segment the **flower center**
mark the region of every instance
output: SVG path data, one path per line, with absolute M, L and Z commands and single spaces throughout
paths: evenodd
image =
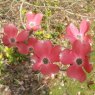
M 81 39 L 81 35 L 77 35 L 77 38 L 80 40 Z
M 83 41 L 83 36 L 84 35 L 80 34 L 78 36 L 77 34 L 77 39 L 81 41 Z
M 33 48 L 31 47 L 29 47 L 29 51 L 32 52 L 33 52 Z
M 30 22 L 30 26 L 32 27 L 35 26 L 35 22 Z
M 48 64 L 49 62 L 50 61 L 46 58 L 44 58 L 43 61 L 44 64 Z
M 13 44 L 14 43 L 16 42 L 15 38 L 11 38 L 10 40 Z
M 77 64 L 80 65 L 82 64 L 82 59 L 80 58 L 79 57 L 76 61 Z

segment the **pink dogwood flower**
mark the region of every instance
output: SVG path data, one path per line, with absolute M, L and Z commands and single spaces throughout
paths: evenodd
M 77 26 L 76 28 L 72 22 L 69 26 L 68 25 L 66 29 L 67 35 L 66 33 L 65 38 L 69 39 L 71 43 L 74 43 L 74 41 L 79 40 L 83 42 L 84 40 L 90 42 L 91 42 L 91 39 L 89 35 L 86 35 L 86 34 L 89 29 L 90 25 L 88 21 L 84 20 L 82 20 L 82 22 L 80 24 L 80 30 L 77 29 Z
M 27 45 L 25 43 L 21 42 L 16 44 L 17 49 L 20 54 L 24 54 L 24 55 L 28 54 L 28 52 Z
M 11 24 L 7 24 L 6 26 L 5 24 L 4 31 L 4 35 L 2 40 L 3 40 L 4 45 L 9 46 L 9 47 L 12 46 L 16 46 L 17 41 L 18 42 L 22 42 L 24 41 L 28 38 L 28 34 L 30 34 L 25 30 L 21 31 L 23 32 L 18 33 L 18 31 L 15 25 Z
M 77 53 L 79 53 L 79 52 L 83 55 L 89 55 L 89 54 L 91 51 L 91 47 L 89 43 L 89 42 L 86 41 L 82 42 L 80 40 L 76 40 L 72 45 L 73 51 Z
M 27 12 L 29 13 L 26 13 L 26 20 L 27 18 L 26 27 L 29 31 L 30 30 L 36 31 L 40 29 L 41 27 L 41 25 L 40 25 L 43 15 L 44 14 L 40 13 L 35 14 L 31 12 Z
M 33 53 L 36 42 L 37 44 L 37 39 L 32 37 L 33 38 L 29 38 L 26 42 L 27 43 L 24 43 L 20 42 L 22 43 L 17 43 L 17 45 L 16 45 L 18 49 L 18 52 L 22 54 L 28 54 L 32 52 Z
M 89 49 L 88 47 L 86 48 L 84 48 L 84 44 L 81 44 L 80 41 L 78 41 L 74 43 L 72 49 L 72 50 L 67 49 L 63 50 L 61 54 L 60 53 L 60 58 L 61 62 L 65 65 L 69 65 L 68 69 L 67 70 L 67 75 L 72 78 L 74 78 L 80 81 L 81 82 L 83 82 L 86 78 L 86 76 L 85 71 L 89 73 L 91 72 L 92 68 L 92 66 L 89 62 L 89 55 L 88 57 L 87 53 Z
M 29 52 L 33 52 L 36 44 L 38 40 L 35 38 L 32 37 L 28 39 L 27 47 L 28 51 Z
M 34 62 L 33 69 L 33 70 L 37 71 L 37 70 L 41 72 L 42 74 L 46 75 L 50 75 L 58 72 L 59 70 L 59 69 L 58 65 L 54 64 L 54 62 L 58 62 L 59 60 L 59 55 L 61 51 L 61 50 L 60 46 L 53 46 L 50 41 L 38 41 L 36 45 L 35 46 L 34 50 L 34 54 L 33 58 L 35 63 Z

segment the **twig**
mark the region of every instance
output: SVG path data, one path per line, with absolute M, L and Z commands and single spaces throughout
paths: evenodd
M 22 2 L 20 6 L 20 20 L 23 27 L 25 30 L 25 26 L 22 19 L 22 11 L 23 5 L 25 1 L 26 0 L 22 0 Z
M 41 86 L 37 89 L 37 91 L 43 88 L 45 85 L 43 85 Z

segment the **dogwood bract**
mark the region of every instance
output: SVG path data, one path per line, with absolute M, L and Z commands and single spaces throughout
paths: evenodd
M 39 13 L 35 14 L 31 12 L 27 12 L 26 15 L 27 22 L 26 23 L 26 28 L 29 30 L 36 31 L 40 29 L 41 27 L 41 25 L 40 25 L 43 15 L 44 14 Z
M 72 78 L 74 78 L 80 81 L 81 82 L 83 82 L 86 78 L 86 76 L 85 71 L 89 73 L 90 71 L 91 73 L 92 67 L 92 66 L 89 62 L 89 55 L 88 54 L 90 50 L 90 47 L 84 48 L 84 44 L 79 41 L 75 42 L 71 45 L 73 45 L 72 48 L 73 49 L 66 49 L 61 52 L 60 57 L 61 62 L 65 65 L 69 65 L 68 69 L 67 70 L 67 75 Z
M 16 46 L 17 43 L 25 41 L 28 37 L 29 33 L 25 30 L 24 30 L 19 33 L 18 34 L 18 30 L 15 25 L 12 24 L 8 24 L 4 26 L 4 35 L 2 40 L 3 40 L 4 45 L 9 46 Z
M 51 42 L 49 41 L 38 41 L 36 44 L 35 48 L 34 49 L 34 56 L 35 64 L 33 66 L 33 70 L 39 70 L 42 74 L 49 75 L 56 73 L 60 70 L 59 69 L 58 65 L 54 64 L 55 62 L 59 62 L 59 55 L 61 51 L 61 50 L 60 46 L 53 46 Z
M 82 22 L 80 24 L 80 30 L 77 29 L 77 26 L 76 28 L 72 22 L 71 24 L 67 26 L 66 31 L 66 33 L 65 38 L 69 39 L 70 42 L 73 43 L 75 42 L 73 41 L 80 40 L 81 42 L 86 41 L 90 42 L 91 41 L 90 36 L 86 34 L 88 32 L 90 25 L 88 21 L 84 20 L 82 20 Z

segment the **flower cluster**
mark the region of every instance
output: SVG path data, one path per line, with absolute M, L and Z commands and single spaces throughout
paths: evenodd
M 83 81 L 86 79 L 86 75 L 85 71 L 89 73 L 90 71 L 91 73 L 92 68 L 92 64 L 89 63 L 89 57 L 90 59 L 89 53 L 91 52 L 91 48 L 90 44 L 91 38 L 85 33 L 88 31 L 89 27 L 89 22 L 85 20 L 83 20 L 80 25 L 80 32 L 72 23 L 67 27 L 66 32 L 68 33 L 64 36 L 67 38 L 68 38 L 71 43 L 72 47 L 71 49 L 66 49 L 61 52 L 60 58 L 61 62 L 65 65 L 69 65 L 68 69 L 67 70 L 67 75 L 72 78 L 74 78 L 82 82 Z
M 16 26 L 12 24 L 8 24 L 4 26 L 4 35 L 2 40 L 3 40 L 4 45 L 7 45 L 5 46 L 16 48 L 19 53 L 27 55 L 31 53 L 33 53 L 32 57 L 31 55 L 31 60 L 34 60 L 33 68 L 31 68 L 35 71 L 39 71 L 43 74 L 45 75 L 49 75 L 57 73 L 60 69 L 56 62 L 60 64 L 67 65 L 67 67 L 68 67 L 66 71 L 68 76 L 72 78 L 74 78 L 82 82 L 86 79 L 86 72 L 90 73 L 92 69 L 92 65 L 89 61 L 90 57 L 89 55 L 91 51 L 91 47 L 90 42 L 91 44 L 91 38 L 87 33 L 88 30 L 90 25 L 88 21 L 84 20 L 83 19 L 80 25 L 80 30 L 78 30 L 71 22 L 71 24 L 67 26 L 66 31 L 65 39 L 69 39 L 69 40 L 71 44 L 71 48 L 67 49 L 66 47 L 64 50 L 61 49 L 62 47 L 58 45 L 53 45 L 51 41 L 47 40 L 39 40 L 32 35 L 30 35 L 31 33 L 29 32 L 35 32 L 41 29 L 41 23 L 43 16 L 44 15 L 40 13 L 36 14 L 32 13 L 33 12 L 29 12 L 27 13 L 26 14 L 26 29 L 22 30 L 21 32 L 19 31 L 18 30 Z

